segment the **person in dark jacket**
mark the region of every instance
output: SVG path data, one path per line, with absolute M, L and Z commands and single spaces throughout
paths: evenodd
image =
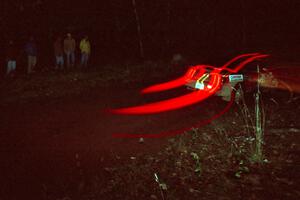
M 6 56 L 7 62 L 7 66 L 6 75 L 10 75 L 14 73 L 12 72 L 15 72 L 16 68 L 16 62 L 17 52 L 16 47 L 13 41 L 11 40 L 10 39 L 7 49 Z
M 63 45 L 62 38 L 60 37 L 58 37 L 54 43 L 54 53 L 56 60 L 56 65 L 55 69 L 59 69 L 63 70 L 64 68 L 64 56 Z
M 28 64 L 27 73 L 30 74 L 33 72 L 37 62 L 37 46 L 35 41 L 33 37 L 30 37 L 30 40 L 26 43 L 25 47 L 25 51 L 27 55 L 28 59 Z

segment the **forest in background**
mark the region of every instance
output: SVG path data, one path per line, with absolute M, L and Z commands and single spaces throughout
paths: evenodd
M 223 1 L 217 0 L 190 0 L 186 1 L 168 0 L 163 1 L 159 0 L 146 1 L 142 0 L 121 0 L 99 1 L 87 0 L 83 2 L 77 2 L 68 0 L 56 1 L 37 0 L 27 1 L 15 0 L 17 1 L 1 1 L 0 11 L 1 46 L 5 46 L 8 39 L 16 39 L 21 46 L 32 34 L 38 39 L 41 54 L 47 62 L 52 55 L 52 42 L 57 35 L 63 35 L 70 31 L 78 41 L 85 33 L 90 36 L 93 46 L 94 59 L 96 63 L 108 63 L 114 61 L 122 62 L 129 60 L 154 60 L 167 59 L 178 53 L 195 60 L 207 59 L 210 63 L 214 60 L 226 59 L 240 53 L 251 51 L 261 51 L 285 56 L 294 59 L 294 52 L 298 52 L 300 41 L 299 37 L 300 33 L 298 24 L 299 18 L 300 2 L 296 0 L 266 0 L 262 1 L 238 0 Z M 141 42 L 143 51 L 141 54 Z

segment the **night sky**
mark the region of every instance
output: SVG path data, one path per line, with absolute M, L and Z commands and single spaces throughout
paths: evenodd
M 299 28 L 300 0 L 242 0 L 188 0 L 184 1 L 172 0 L 136 0 L 137 10 L 140 21 L 141 35 L 145 53 L 145 60 L 169 59 L 174 53 L 180 53 L 192 59 L 227 57 L 249 51 L 261 51 L 295 58 L 294 54 L 300 50 Z M 71 32 L 78 41 L 84 33 L 90 36 L 93 47 L 94 60 L 102 62 L 133 60 L 140 59 L 137 26 L 132 0 L 120 0 L 98 1 L 87 0 L 83 1 L 48 1 L 44 0 L 26 1 L 17 0 L 13 1 L 1 1 L 1 39 L 2 47 L 9 38 L 18 40 L 21 45 L 30 35 L 34 35 L 39 43 L 41 55 L 45 59 L 51 57 L 53 40 L 57 35 Z

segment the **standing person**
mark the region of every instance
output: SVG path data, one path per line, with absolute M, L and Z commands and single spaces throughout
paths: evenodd
M 88 36 L 86 36 L 81 40 L 80 44 L 81 56 L 81 67 L 87 67 L 88 62 L 91 51 L 91 47 Z
M 56 61 L 56 64 L 55 69 L 59 69 L 63 70 L 64 68 L 64 62 L 63 49 L 62 38 L 60 37 L 58 37 L 54 43 L 54 53 Z
M 7 67 L 6 74 L 7 76 L 13 73 L 16 69 L 16 62 L 17 52 L 16 47 L 13 41 L 14 40 L 10 40 L 7 48 L 7 52 L 6 56 L 7 62 Z
M 27 73 L 30 74 L 33 72 L 37 62 L 37 46 L 35 41 L 33 37 L 30 37 L 29 41 L 26 43 L 25 47 L 25 51 L 27 55 L 28 59 L 28 64 Z
M 73 66 L 74 66 L 75 62 L 75 49 L 76 47 L 75 40 L 69 32 L 67 35 L 67 38 L 64 39 L 64 51 L 66 55 L 67 61 L 67 65 L 68 67 Z

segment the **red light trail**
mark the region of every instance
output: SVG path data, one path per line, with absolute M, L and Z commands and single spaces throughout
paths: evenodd
M 202 81 L 201 84 L 203 84 L 203 81 L 209 79 L 208 83 L 200 89 L 192 92 L 188 94 L 170 99 L 147 104 L 143 105 L 125 108 L 115 109 L 109 110 L 112 114 L 133 115 L 137 115 L 154 114 L 178 109 L 198 103 L 204 100 L 213 95 L 222 88 L 222 80 L 223 76 L 221 72 L 229 74 L 236 73 L 248 64 L 256 60 L 269 56 L 265 54 L 251 53 L 247 54 L 240 55 L 232 59 L 220 67 L 215 67 L 207 65 L 198 65 L 190 67 L 187 71 L 183 76 L 171 81 L 159 84 L 153 85 L 142 90 L 140 94 L 159 92 L 183 86 L 192 81 Z M 125 137 L 129 138 L 146 137 L 151 138 L 169 136 L 179 134 L 190 129 L 190 128 L 179 129 L 181 130 L 163 132 L 159 134 L 134 134 L 130 133 L 118 134 L 114 134 L 115 137 Z M 234 101 L 234 91 L 231 96 L 231 100 L 222 111 L 216 114 L 212 117 L 206 120 L 200 122 L 192 126 L 194 127 L 198 127 L 209 123 L 213 120 L 219 117 L 229 110 L 232 105 Z M 241 62 L 234 68 L 227 68 L 240 59 L 246 59 Z
M 166 131 L 158 133 L 138 133 L 140 134 L 134 133 L 117 133 L 113 134 L 113 137 L 118 138 L 159 138 L 173 136 L 181 134 L 192 129 L 193 128 L 195 128 L 206 125 L 210 123 L 214 120 L 220 117 L 224 114 L 230 109 L 234 102 L 235 91 L 233 90 L 231 95 L 231 99 L 226 105 L 220 112 L 218 112 L 211 117 L 207 119 L 199 121 L 200 122 L 190 125 L 190 126 L 175 130 Z
M 130 115 L 145 114 L 151 114 L 163 112 L 181 108 L 197 103 L 206 99 L 212 95 L 220 89 L 222 85 L 222 77 L 221 72 L 226 71 L 230 73 L 236 73 L 247 64 L 257 59 L 263 58 L 269 56 L 263 54 L 253 53 L 251 54 L 245 54 L 238 56 L 234 58 L 228 62 L 223 66 L 219 68 L 214 67 L 206 65 L 199 65 L 190 67 L 186 74 L 179 78 L 165 83 L 159 84 L 146 88 L 141 91 L 142 94 L 147 93 L 163 91 L 179 87 L 184 85 L 192 80 L 197 80 L 201 78 L 207 69 L 213 70 L 209 74 L 211 77 L 207 87 L 202 90 L 195 91 L 185 95 L 166 100 L 139 106 L 111 110 L 112 113 L 117 114 L 126 114 Z M 233 69 L 228 68 L 228 66 L 239 59 L 243 58 L 245 57 L 249 57 Z

